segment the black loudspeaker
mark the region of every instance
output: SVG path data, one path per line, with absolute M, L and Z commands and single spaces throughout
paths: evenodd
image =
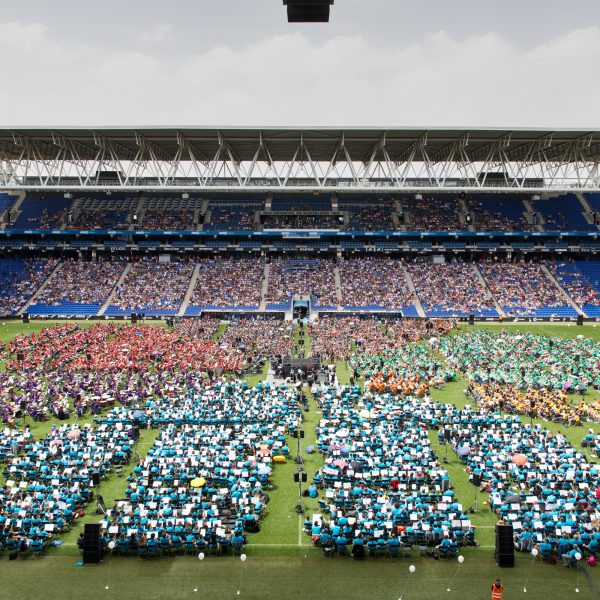
M 99 523 L 87 523 L 84 527 L 83 552 L 83 563 L 99 563 L 102 558 L 101 532 Z
M 22 352 L 18 352 L 16 356 L 17 357 L 17 361 L 21 361 L 20 362 L 24 360 L 24 353 Z
M 29 317 L 28 313 L 23 313 L 22 318 L 22 322 L 25 323 L 29 323 Z
M 445 428 L 444 431 L 444 440 L 449 443 L 451 440 L 451 431 L 449 428 Z
M 140 434 L 140 430 L 139 426 L 133 426 L 132 429 L 132 438 L 137 441 L 138 439 L 139 441 Z
M 474 314 L 469 314 L 468 321 L 469 325 L 474 325 Z
M 93 472 L 92 475 L 92 482 L 94 486 L 99 486 L 100 484 L 100 473 L 98 472 Z
M 442 491 L 443 492 L 449 491 L 450 487 L 450 480 L 448 479 L 442 479 L 441 483 Z
M 288 22 L 328 22 L 330 14 L 330 7 L 335 0 L 283 0 L 283 4 L 287 6 Z
M 473 474 L 471 481 L 473 485 L 480 487 L 482 479 L 480 474 Z
M 307 473 L 303 471 L 304 472 L 298 472 L 294 473 L 294 481 L 295 483 L 299 483 L 301 479 L 302 482 L 307 482 Z
M 577 326 L 583 326 L 583 315 L 578 315 L 577 320 Z
M 138 317 L 137 313 L 131 313 L 131 323 L 133 324 L 137 324 L 138 318 Z
M 514 567 L 515 561 L 514 552 L 513 525 L 500 524 L 496 526 L 496 559 L 499 567 Z

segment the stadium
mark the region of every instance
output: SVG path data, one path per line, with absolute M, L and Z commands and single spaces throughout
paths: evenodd
M 0 44 L 3 60 L 0 119 L 0 584 L 3 598 L 146 600 L 195 598 L 392 600 L 600 598 L 600 124 L 597 111 L 600 4 L 590 2 L 435 0 L 238 0 L 171 3 L 107 0 L 100 5 L 32 0 L 2 7 Z
M 469 598 L 500 575 L 512 593 L 597 595 L 594 568 L 600 534 L 598 522 L 600 387 L 600 263 L 595 256 L 600 247 L 600 132 L 523 130 L 303 129 L 97 129 L 1 129 L 0 253 L 2 333 L 1 531 L 4 582 L 16 592 L 25 578 L 29 589 L 54 597 L 44 588 L 58 577 L 57 593 L 159 597 L 217 596 L 274 597 L 310 594 L 383 597 L 460 595 Z

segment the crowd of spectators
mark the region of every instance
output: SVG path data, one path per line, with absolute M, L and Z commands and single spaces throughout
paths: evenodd
M 188 289 L 194 266 L 191 262 L 160 262 L 156 260 L 145 260 L 135 263 L 131 263 L 128 273 L 116 289 L 111 304 L 123 309 L 138 311 L 165 310 L 178 310 Z
M 50 211 L 46 208 L 43 208 L 39 215 L 33 216 L 29 219 L 37 229 L 54 229 L 60 227 L 66 216 L 63 210 L 59 208 Z
M 191 230 L 195 228 L 194 219 L 194 210 L 188 209 L 171 209 L 165 210 L 151 209 L 147 209 L 144 214 L 142 221 L 138 228 L 146 230 Z
M 258 207 L 252 207 L 232 206 L 227 208 L 223 207 L 212 207 L 209 221 L 204 224 L 204 230 L 220 230 L 218 229 L 247 231 L 255 229 L 255 217 Z
M 432 313 L 436 316 L 460 316 L 472 314 L 497 315 L 492 298 L 474 271 L 471 263 L 456 262 L 440 264 L 433 264 L 429 262 L 415 262 L 406 264 L 418 296 L 426 313 Z
M 540 264 L 522 262 L 514 263 L 483 261 L 478 266 L 492 294 L 504 311 L 509 316 L 524 316 L 533 314 L 537 308 L 564 306 L 567 302 L 560 295 L 556 287 L 543 271 Z
M 555 261 L 546 263 L 547 268 L 570 297 L 579 307 L 583 307 L 587 305 L 596 305 L 600 304 L 600 296 L 595 288 L 586 276 L 579 271 L 576 267 L 572 267 L 567 263 L 562 263 Z
M 459 216 L 459 203 L 458 199 L 440 198 L 439 197 L 418 199 L 411 197 L 402 200 L 405 217 L 406 229 L 409 231 L 456 231 L 466 229 L 465 225 L 460 223 Z
M 69 222 L 67 215 L 65 229 L 71 230 L 114 229 L 126 229 L 129 227 L 127 211 L 117 211 L 105 209 L 96 209 L 94 210 L 82 210 Z M 68 210 L 67 214 L 71 213 Z
M 23 259 L 0 259 L 0 315 L 6 316 L 13 315 L 28 302 L 51 273 L 56 266 L 58 261 L 54 259 L 35 259 L 25 258 Z
M 334 308 L 341 304 L 345 309 L 402 310 L 415 311 L 418 298 L 428 316 L 448 318 L 463 316 L 498 317 L 497 305 L 509 316 L 541 316 L 537 313 L 573 311 L 567 299 L 543 269 L 545 264 L 572 301 L 584 307 L 600 302 L 594 287 L 576 268 L 568 269 L 561 263 L 509 263 L 484 260 L 476 264 L 457 261 L 437 265 L 423 259 L 411 262 L 383 257 L 296 259 L 284 258 L 272 259 L 265 301 L 272 305 L 287 305 L 294 294 L 309 294 L 317 301 L 316 306 Z M 153 260 L 130 261 L 63 260 L 36 299 L 39 305 L 102 304 L 107 298 L 128 263 L 132 269 L 119 288 L 114 304 L 116 310 L 176 310 L 183 299 L 195 262 L 164 263 Z M 238 308 L 257 309 L 261 303 L 265 264 L 262 258 L 230 258 L 213 257 L 197 259 L 199 274 L 190 302 L 190 307 Z M 13 312 L 31 298 L 57 264 L 56 259 L 3 259 L 0 263 L 0 308 L 6 315 Z M 335 279 L 336 265 L 340 276 L 340 299 L 337 293 Z M 412 279 L 417 294 L 410 290 L 406 274 Z
M 316 298 L 318 307 L 337 306 L 334 271 L 335 261 L 328 259 L 313 259 L 301 260 L 281 258 L 271 261 L 267 295 L 267 303 L 280 304 L 288 303 L 294 294 L 307 294 Z
M 338 263 L 340 278 L 342 298 L 342 305 L 352 307 L 377 307 L 393 309 L 414 305 L 414 297 L 408 286 L 402 261 L 388 258 L 365 257 L 341 259 Z
M 356 206 L 348 207 L 349 220 L 345 228 L 348 231 L 393 231 L 397 229 L 396 225 L 393 218 L 394 206 L 390 203 L 378 204 L 368 204 L 361 206 Z M 341 204 L 340 211 L 346 210 Z
M 198 260 L 200 267 L 199 276 L 195 285 L 190 302 L 190 306 L 241 307 L 253 307 L 258 308 L 261 300 L 262 283 L 264 275 L 264 264 L 262 260 L 256 259 L 224 259 L 216 258 Z
M 491 210 L 483 208 L 476 202 L 467 200 L 466 203 L 470 219 L 466 224 L 472 226 L 475 231 L 509 232 L 520 231 L 528 231 L 532 230 L 532 226 L 528 224 L 522 216 L 519 218 L 511 217 L 503 213 L 502 210 Z
M 108 297 L 118 280 L 125 266 L 123 262 L 63 260 L 36 298 L 38 304 L 55 305 L 67 302 L 82 304 L 102 304 Z

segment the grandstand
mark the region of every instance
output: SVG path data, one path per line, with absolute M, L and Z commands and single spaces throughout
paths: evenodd
M 0 199 L 0 252 L 7 289 L 4 315 L 75 316 L 122 318 L 137 312 L 148 317 L 197 316 L 204 311 L 277 312 L 291 318 L 294 298 L 308 296 L 311 314 L 396 311 L 408 317 L 499 319 L 509 318 L 592 319 L 599 317 L 595 253 L 599 251 L 600 195 L 590 161 L 596 161 L 596 133 L 587 133 L 590 143 L 572 168 L 589 169 L 589 177 L 572 177 L 556 163 L 570 158 L 569 148 L 580 143 L 581 131 L 426 130 L 254 130 L 250 129 L 210 130 L 102 130 L 103 142 L 122 161 L 132 156 L 135 140 L 144 139 L 174 163 L 170 179 L 152 177 L 151 169 L 123 172 L 109 162 L 100 165 L 91 150 L 99 132 L 78 129 L 58 131 L 23 130 L 29 141 L 26 151 L 15 145 L 15 132 L 0 131 L 4 184 Z M 48 138 L 77 146 L 76 164 L 89 176 L 73 178 L 70 159 L 57 160 L 63 167 L 40 180 L 35 163 L 55 158 Z M 472 167 L 466 170 L 454 160 L 453 148 L 468 136 Z M 176 149 L 191 144 L 213 161 L 182 160 Z M 393 160 L 417 146 L 401 176 Z M 483 152 L 502 166 L 491 172 L 480 160 Z M 270 158 L 265 164 L 254 144 L 268 145 Z M 34 270 L 14 268 L 24 258 L 37 266 Z M 296 162 L 295 152 L 306 151 L 309 164 Z M 334 152 L 343 138 L 345 159 Z M 325 167 L 335 159 L 335 175 Z M 198 177 L 183 176 L 193 166 Z M 520 162 L 526 157 L 530 166 L 524 170 Z M 465 172 L 479 172 L 477 177 L 464 177 Z M 244 286 L 235 284 L 246 274 Z

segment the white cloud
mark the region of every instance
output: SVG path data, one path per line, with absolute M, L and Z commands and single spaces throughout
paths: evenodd
M 37 23 L 24 24 L 17 21 L 0 23 L 0 43 L 8 47 L 18 46 L 23 50 L 31 50 L 39 48 L 41 45 L 47 42 L 46 35 L 47 29 L 44 25 Z
M 144 43 L 157 43 L 162 42 L 166 40 L 170 37 L 173 30 L 172 26 L 167 24 L 157 24 L 152 30 L 148 31 L 142 32 L 139 36 L 140 41 Z
M 225 44 L 202 54 L 180 55 L 140 49 L 134 40 L 129 48 L 73 47 L 53 39 L 41 24 L 0 24 L 0 37 L 3 41 L 5 81 L 12 82 L 10 93 L 0 93 L 0 119 L 3 125 L 320 125 L 447 126 L 600 127 L 596 98 L 600 97 L 600 80 L 593 75 L 600 60 L 600 28 L 591 26 L 525 49 L 492 32 L 458 39 L 443 31 L 426 35 L 417 43 L 403 44 L 401 39 L 392 47 L 376 46 L 359 37 L 335 37 L 319 45 L 300 33 L 273 37 L 241 47 Z M 40 59 L 52 55 L 53 69 Z
M 60 45 L 49 38 L 47 26 L 39 23 L 29 23 L 25 24 L 18 21 L 12 21 L 13 22 L 0 23 L 0 46 L 4 56 L 12 56 L 16 61 L 21 59 L 25 61 L 38 60 L 45 62 L 49 60 L 60 59 L 62 54 L 62 49 Z

